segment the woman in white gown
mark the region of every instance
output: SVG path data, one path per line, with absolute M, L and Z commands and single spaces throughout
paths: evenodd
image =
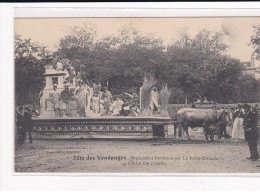
M 232 132 L 232 138 L 239 139 L 245 139 L 243 124 L 244 113 L 241 105 L 238 105 L 238 109 L 236 111 L 233 116 L 234 120 Z

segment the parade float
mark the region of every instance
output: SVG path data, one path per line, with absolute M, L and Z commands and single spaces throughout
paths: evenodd
M 134 106 L 116 97 L 113 102 L 112 97 L 105 98 L 105 104 L 102 96 L 102 98 L 92 90 L 97 86 L 92 87 L 79 81 L 73 68 L 68 72 L 61 63 L 57 63 L 56 68 L 50 65 L 45 66 L 45 86 L 40 96 L 40 115 L 33 118 L 34 134 L 34 138 L 47 139 L 80 139 L 99 138 L 148 139 L 158 137 L 167 137 L 168 133 L 168 126 L 171 120 L 168 114 L 167 109 L 169 93 L 166 86 L 159 92 L 154 91 L 154 82 L 146 78 L 144 80 L 143 85 L 140 89 L 139 96 L 137 97 L 138 103 L 134 103 Z M 64 101 L 61 95 L 65 90 L 69 91 L 70 97 Z M 120 114 L 120 110 L 125 108 L 128 114 Z M 59 103 L 59 113 L 57 113 L 57 103 Z M 57 93 L 57 101 L 55 104 L 55 96 Z M 99 100 L 95 105 L 95 98 Z M 159 97 L 161 102 L 157 102 Z M 112 94 L 108 91 L 106 94 Z M 128 94 L 131 98 L 134 97 Z

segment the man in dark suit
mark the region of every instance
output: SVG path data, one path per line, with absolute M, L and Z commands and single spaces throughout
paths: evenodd
M 24 117 L 24 126 L 25 130 L 26 130 L 24 139 L 25 141 L 26 136 L 26 132 L 28 133 L 29 138 L 29 142 L 32 143 L 32 128 L 33 130 L 32 115 L 31 110 L 27 107 L 25 108 Z
M 255 161 L 258 159 L 259 159 L 259 155 L 257 147 L 257 142 L 259 138 L 259 135 L 258 130 L 256 125 L 257 113 L 254 111 L 250 111 L 251 106 L 247 104 L 245 104 L 244 107 L 245 111 L 244 122 L 245 136 L 245 140 L 248 141 L 249 148 L 251 156 L 246 159 L 252 159 L 250 160 Z
M 18 111 L 16 113 L 16 121 L 18 136 L 18 142 L 19 144 L 24 143 L 24 118 L 23 111 L 23 107 L 19 107 Z

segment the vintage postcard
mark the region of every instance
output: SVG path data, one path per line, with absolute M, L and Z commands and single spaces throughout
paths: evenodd
M 14 18 L 15 107 L 15 135 L 14 171 L 19 174 L 32 173 L 183 173 L 260 173 L 259 146 L 260 60 L 260 17 L 220 17 L 158 18 L 142 17 L 128 18 L 124 17 L 104 18 L 53 18 Z

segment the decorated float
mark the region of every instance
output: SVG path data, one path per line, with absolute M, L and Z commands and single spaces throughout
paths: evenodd
M 45 66 L 45 86 L 40 95 L 40 115 L 33 118 L 34 132 L 34 138 L 49 139 L 98 138 L 112 138 L 135 139 L 148 139 L 158 137 L 167 137 L 168 133 L 168 129 L 171 119 L 168 115 L 167 109 L 169 93 L 165 85 L 160 92 L 154 86 L 156 82 L 151 77 L 145 77 L 143 85 L 140 89 L 139 95 L 124 93 L 127 97 L 123 99 L 120 95 L 113 97 L 108 88 L 100 88 L 101 84 L 84 83 L 80 77 L 80 73 L 76 74 L 73 67 L 69 67 L 63 68 L 62 63 L 57 63 L 56 68 L 50 65 Z

